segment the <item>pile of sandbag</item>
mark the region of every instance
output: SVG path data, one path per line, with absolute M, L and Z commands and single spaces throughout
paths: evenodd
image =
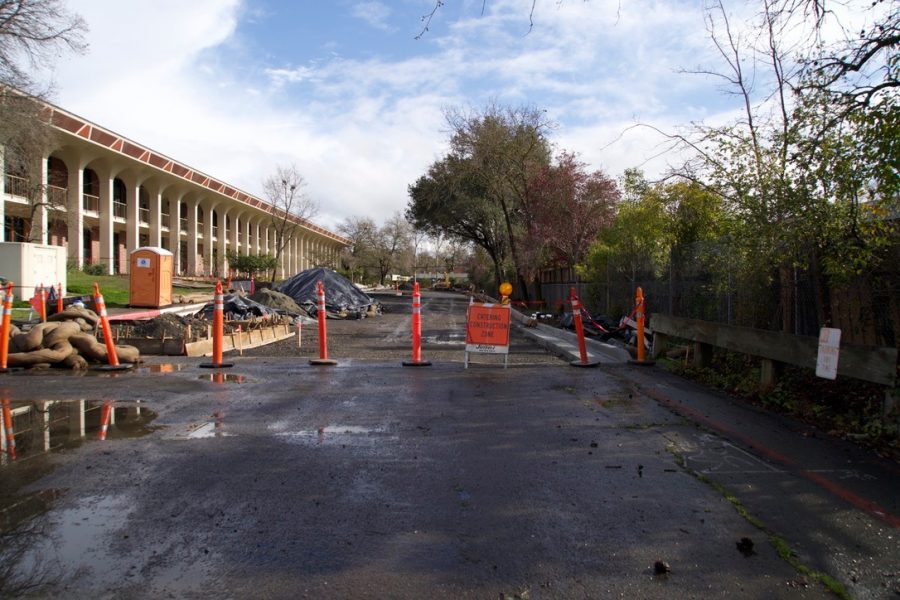
M 28 367 L 49 366 L 74 369 L 86 369 L 90 363 L 99 363 L 108 364 L 108 358 L 106 344 L 98 342 L 95 333 L 100 317 L 92 310 L 72 306 L 47 318 L 47 322 L 35 325 L 26 332 L 22 332 L 15 326 L 11 326 L 7 367 Z M 125 345 L 116 345 L 116 353 L 119 363 L 138 363 L 140 356 L 139 350 L 133 346 Z

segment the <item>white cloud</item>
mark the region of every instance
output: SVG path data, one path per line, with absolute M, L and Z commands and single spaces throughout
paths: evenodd
M 624 168 L 643 164 L 649 175 L 665 168 L 665 159 L 652 158 L 659 139 L 645 129 L 624 130 L 638 120 L 666 127 L 721 112 L 706 81 L 677 74 L 676 68 L 708 56 L 701 16 L 695 5 L 647 0 L 619 5 L 618 0 L 538 4 L 534 29 L 527 34 L 530 0 L 492 0 L 481 17 L 481 2 L 469 3 L 465 15 L 427 33 L 421 41 L 407 40 L 388 58 L 370 47 L 355 55 L 342 48 L 342 56 L 261 56 L 250 53 L 237 27 L 244 17 L 267 18 L 261 8 L 234 0 L 138 1 L 111 5 L 101 0 L 72 0 L 72 8 L 90 22 L 92 53 L 62 62 L 57 74 L 60 106 L 254 194 L 261 194 L 261 180 L 279 164 L 295 163 L 308 181 L 308 193 L 321 204 L 319 223 L 331 228 L 350 215 L 369 216 L 379 222 L 407 205 L 406 189 L 445 151 L 447 137 L 442 110 L 449 106 L 483 106 L 490 100 L 511 104 L 537 104 L 561 124 L 554 137 L 560 147 L 579 153 L 592 166 L 617 176 Z M 381 29 L 391 24 L 389 8 L 380 2 L 357 2 L 352 14 Z M 413 29 L 420 13 L 409 8 L 405 17 Z M 709 96 L 697 97 L 698 88 Z
M 353 16 L 364 21 L 374 28 L 387 31 L 394 29 L 389 25 L 388 20 L 391 14 L 390 8 L 381 2 L 370 0 L 372 1 L 359 2 L 354 5 L 352 9 Z

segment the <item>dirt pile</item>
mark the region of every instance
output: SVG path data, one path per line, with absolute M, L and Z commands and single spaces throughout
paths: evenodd
M 299 316 L 308 316 L 306 311 L 289 296 L 283 293 L 268 288 L 264 288 L 257 291 L 248 297 L 254 301 L 263 304 L 283 313 Z

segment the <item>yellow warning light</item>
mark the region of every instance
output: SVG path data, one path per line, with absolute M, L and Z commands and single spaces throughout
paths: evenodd
M 512 285 L 508 282 L 502 282 L 499 287 L 499 292 L 501 296 L 511 296 L 513 289 Z

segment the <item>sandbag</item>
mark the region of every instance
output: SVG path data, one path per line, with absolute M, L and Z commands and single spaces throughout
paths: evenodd
M 73 353 L 73 346 L 66 340 L 56 342 L 52 347 L 47 347 L 29 352 L 8 354 L 8 367 L 30 367 L 46 363 L 53 364 L 61 362 Z
M 59 323 L 38 323 L 27 332 L 18 334 L 10 339 L 10 348 L 11 352 L 29 352 L 37 350 L 42 347 L 43 337 L 45 333 L 51 331 L 57 327 Z
M 91 331 L 96 326 L 100 319 L 97 313 L 89 309 L 70 306 L 64 310 L 48 317 L 47 322 L 64 321 L 75 321 L 80 320 L 91 325 L 88 329 L 83 328 L 82 331 Z
M 42 343 L 43 347 L 53 347 L 57 342 L 62 341 L 68 343 L 68 339 L 73 335 L 81 333 L 81 326 L 76 322 L 70 321 L 56 323 L 56 327 L 49 331 L 45 331 Z
M 91 360 L 106 363 L 108 363 L 108 358 L 106 345 L 97 341 L 95 337 L 89 334 L 83 333 L 72 335 L 69 339 L 70 343 L 77 349 L 80 354 Z M 140 352 L 138 348 L 128 345 L 116 345 L 116 355 L 120 363 L 138 363 L 140 359 Z

